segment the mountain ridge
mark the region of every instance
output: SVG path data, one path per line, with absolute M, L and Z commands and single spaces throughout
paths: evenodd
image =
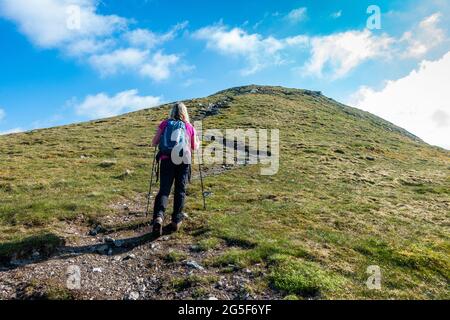
M 406 130 L 388 121 L 369 112 L 353 107 L 347 105 L 337 101 L 332 98 L 323 95 L 321 91 L 309 90 L 310 89 L 289 88 L 278 86 L 274 86 L 251 84 L 249 85 L 237 86 L 222 90 L 220 90 L 208 96 L 209 97 L 213 97 L 218 95 L 231 93 L 236 95 L 254 93 L 261 93 L 270 94 L 274 92 L 274 90 L 286 94 L 298 93 L 312 96 L 321 97 L 341 106 L 344 110 L 348 110 L 350 115 L 364 117 L 375 119 L 384 124 L 388 127 L 405 135 L 417 142 L 424 142 L 423 140 Z M 111 118 L 119 117 L 123 115 L 139 112 L 141 110 L 137 110 L 105 118 L 102 118 L 57 126 L 56 127 L 62 127 L 78 124 L 96 122 Z M 150 108 L 145 108 L 142 110 L 158 108 L 164 108 L 175 102 L 169 102 Z M 44 128 L 35 129 L 25 132 L 33 132 L 33 131 L 50 129 L 55 127 Z M 6 135 L 23 133 L 22 131 L 17 133 L 11 133 Z M 188 101 L 196 99 L 190 99 L 181 101 Z

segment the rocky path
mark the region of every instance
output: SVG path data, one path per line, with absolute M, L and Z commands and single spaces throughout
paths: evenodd
M 72 226 L 67 232 L 80 235 L 68 237 L 68 243 L 47 259 L 39 259 L 38 252 L 27 260 L 17 261 L 11 266 L 0 271 L 0 299 L 7 299 L 71 298 L 80 299 L 250 299 L 273 299 L 274 292 L 256 295 L 247 290 L 247 283 L 254 281 L 263 275 L 264 271 L 256 269 L 233 270 L 233 266 L 226 272 L 217 268 L 204 266 L 204 261 L 222 252 L 225 248 L 199 252 L 187 234 L 165 234 L 158 239 L 151 239 L 149 226 L 142 225 L 135 229 L 116 232 L 106 235 L 102 234 L 88 236 L 90 229 Z M 132 219 L 143 219 L 137 216 Z

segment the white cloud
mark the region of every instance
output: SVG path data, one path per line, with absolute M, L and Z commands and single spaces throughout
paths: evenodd
M 103 75 L 107 75 L 116 74 L 120 70 L 127 69 L 125 70 L 135 69 L 142 65 L 148 57 L 149 51 L 132 48 L 125 49 L 120 49 L 107 53 L 98 55 L 94 55 L 89 58 L 89 63 Z
M 421 21 L 408 32 L 399 37 L 395 37 L 384 34 L 376 34 L 367 29 L 359 30 L 352 30 L 320 36 L 309 36 L 301 34 L 285 38 L 276 38 L 272 36 L 264 36 L 258 33 L 249 33 L 241 28 L 230 28 L 221 24 L 204 27 L 193 33 L 194 38 L 205 41 L 207 48 L 226 56 L 240 57 L 246 61 L 247 67 L 241 70 L 243 75 L 249 75 L 257 72 L 269 66 L 279 65 L 295 61 L 299 62 L 296 54 L 308 53 L 309 57 L 299 65 L 292 67 L 303 76 L 326 77 L 333 80 L 345 77 L 353 70 L 366 61 L 377 59 L 389 60 L 409 58 L 420 58 L 448 40 L 444 30 L 439 27 L 442 14 L 436 13 L 425 18 Z M 292 11 L 292 17 L 300 17 L 302 12 L 307 13 L 300 8 Z M 342 11 L 332 13 L 332 17 L 337 18 L 342 15 Z
M 339 78 L 346 75 L 360 64 L 370 59 L 381 57 L 385 58 L 389 56 L 394 39 L 386 35 L 375 36 L 369 30 L 359 31 L 351 31 L 324 36 L 311 37 L 304 35 L 300 35 L 278 39 L 272 36 L 264 37 L 257 33 L 250 34 L 239 28 L 230 29 L 222 25 L 203 27 L 194 33 L 194 38 L 206 41 L 206 47 L 223 55 L 243 57 L 249 66 L 242 70 L 242 74 L 247 75 L 252 74 L 270 65 L 279 65 L 288 61 L 285 57 L 288 48 L 300 51 L 309 50 L 311 57 L 300 70 L 303 74 L 321 77 L 325 73 L 332 78 Z
M 137 47 L 141 47 L 151 49 L 155 47 L 173 39 L 179 31 L 185 29 L 188 23 L 189 22 L 185 21 L 177 24 L 168 32 L 162 34 L 158 34 L 146 29 L 137 29 L 129 31 L 124 34 L 124 38 L 133 46 Z
M 293 23 L 297 23 L 302 21 L 306 19 L 307 17 L 307 8 L 303 7 L 295 9 L 294 9 L 287 14 L 286 19 Z
M 0 0 L 0 14 L 5 17 L 17 23 L 20 31 L 24 34 L 35 44 L 44 48 L 55 48 L 89 38 L 108 36 L 117 31 L 123 28 L 127 25 L 127 20 L 115 15 L 100 15 L 96 13 L 96 1 L 91 0 Z M 80 9 L 80 28 L 68 28 L 68 22 L 71 17 L 71 13 L 67 9 L 76 4 Z
M 21 128 L 12 128 L 14 129 L 10 129 L 5 131 L 0 131 L 0 135 L 6 135 L 10 134 L 19 133 L 25 131 Z
M 319 77 L 323 76 L 324 70 L 333 78 L 341 78 L 360 64 L 370 59 L 389 56 L 390 52 L 390 47 L 394 39 L 386 35 L 375 36 L 368 30 L 362 31 L 351 31 L 333 34 L 328 36 L 316 37 L 310 39 L 312 56 L 303 69 L 308 74 L 314 75 Z
M 271 36 L 264 37 L 256 33 L 250 34 L 240 28 L 234 28 L 230 29 L 222 25 L 215 25 L 202 28 L 198 30 L 193 34 L 194 38 L 201 40 L 206 40 L 206 47 L 223 55 L 230 56 L 237 56 L 242 57 L 247 60 L 248 67 L 241 70 L 243 75 L 250 75 L 270 65 L 276 65 L 284 62 L 279 52 L 288 45 L 299 44 L 301 38 L 289 38 L 289 44 L 286 38 L 280 40 Z
M 147 48 L 152 48 L 164 41 L 165 41 L 166 37 L 158 35 L 155 33 L 149 30 L 145 29 L 137 29 L 128 32 L 124 34 L 125 39 L 132 45 L 135 46 L 141 46 Z
M 2 109 L 0 107 L 0 121 L 4 119 L 6 115 L 6 112 Z
M 376 91 L 367 87 L 363 87 L 352 96 L 349 103 L 379 116 L 405 129 L 418 136 L 428 143 L 450 149 L 450 91 L 448 87 L 450 80 L 450 51 L 437 61 L 422 61 L 418 69 L 413 71 L 405 77 L 397 80 L 388 81 L 382 90 Z
M 439 109 L 432 114 L 432 119 L 438 128 L 450 126 L 450 113 Z
M 178 63 L 179 59 L 178 55 L 166 55 L 159 51 L 153 54 L 148 50 L 132 48 L 127 49 L 119 49 L 110 53 L 99 55 L 94 55 L 89 58 L 90 64 L 104 76 L 110 75 L 125 71 L 134 71 L 143 76 L 148 77 L 156 81 L 161 81 L 170 77 L 171 73 L 171 68 Z M 178 71 L 183 71 L 181 65 Z
M 172 66 L 177 64 L 180 58 L 176 55 L 165 55 L 158 51 L 151 59 L 151 60 L 146 63 L 141 67 L 140 72 L 141 75 L 146 76 L 158 81 L 166 79 L 170 76 L 170 70 Z
M 155 53 L 149 51 L 174 38 L 178 31 L 186 27 L 187 22 L 178 24 L 165 34 L 158 34 L 146 29 L 129 30 L 130 21 L 116 15 L 103 15 L 96 12 L 99 1 L 93 0 L 0 0 L 0 15 L 16 23 L 20 32 L 27 36 L 30 41 L 38 47 L 58 49 L 64 54 L 92 66 L 104 76 L 125 72 L 134 72 L 157 81 L 168 79 L 177 67 L 179 56 L 174 54 L 164 55 L 160 49 Z M 71 15 L 69 8 L 75 5 L 79 7 L 80 17 L 80 23 L 79 28 L 70 27 Z
M 115 47 L 117 43 L 114 39 L 106 39 L 102 40 L 92 39 L 80 39 L 80 40 L 73 42 L 67 44 L 63 49 L 67 55 L 75 57 L 79 57 L 88 56 L 101 52 L 105 52 Z
M 342 15 L 342 10 L 338 10 L 340 11 L 335 12 L 334 11 L 331 15 L 332 18 L 336 19 L 341 17 Z
M 308 45 L 309 47 L 310 39 L 308 36 L 302 35 L 296 35 L 298 36 L 294 36 L 283 39 L 283 41 L 286 45 L 286 47 L 289 46 L 291 46 L 299 48 L 306 48 Z
M 247 54 L 253 52 L 256 48 L 260 46 L 261 38 L 259 34 L 249 34 L 239 28 L 235 28 L 228 30 L 225 26 L 220 25 L 210 26 L 202 28 L 194 33 L 195 38 L 207 41 L 207 48 L 227 54 Z
M 446 38 L 445 31 L 438 26 L 442 16 L 440 13 L 436 13 L 422 20 L 416 28 L 411 31 L 405 32 L 400 40 L 401 43 L 406 45 L 406 50 L 402 49 L 402 55 L 405 57 L 409 57 L 418 58 L 422 57 L 431 50 L 444 42 Z
M 150 108 L 158 105 L 162 103 L 161 97 L 149 96 L 139 96 L 138 90 L 134 89 L 117 93 L 116 95 L 110 96 L 105 93 L 101 93 L 94 95 L 89 95 L 80 103 L 71 102 L 74 106 L 76 113 L 81 116 L 85 116 L 92 119 L 97 118 L 109 117 L 121 114 L 127 112 L 134 111 L 146 108 Z
M 446 41 L 447 37 L 443 29 L 439 27 L 442 14 L 436 13 L 423 19 L 417 26 L 413 27 L 411 31 L 405 32 L 401 37 L 397 38 L 392 37 L 385 34 L 377 35 L 366 29 L 361 31 L 350 31 L 332 34 L 327 36 L 313 37 L 310 39 L 311 49 L 311 58 L 302 70 L 309 74 L 317 76 L 323 76 L 324 70 L 328 69 L 327 75 L 335 79 L 346 76 L 349 72 L 365 61 L 376 58 L 384 59 L 395 58 L 399 59 L 407 57 L 418 58 L 422 57 Z M 334 14 L 339 17 L 343 12 L 339 12 Z

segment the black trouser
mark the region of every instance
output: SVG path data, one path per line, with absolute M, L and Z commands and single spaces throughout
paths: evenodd
M 169 159 L 161 160 L 160 169 L 160 189 L 155 199 L 153 219 L 159 217 L 164 218 L 164 214 L 168 204 L 168 198 L 170 194 L 173 182 L 175 182 L 174 201 L 174 208 L 172 216 L 172 222 L 178 223 L 183 219 L 182 211 L 184 206 L 186 193 L 186 187 L 188 182 L 189 168 L 190 165 L 184 163 L 176 165 Z

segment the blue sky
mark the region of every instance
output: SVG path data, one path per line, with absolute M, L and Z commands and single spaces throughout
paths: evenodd
M 0 0 L 0 134 L 65 124 L 118 114 L 171 101 L 204 96 L 229 87 L 254 83 L 320 90 L 332 98 L 379 115 L 407 129 L 432 144 L 450 148 L 450 95 L 444 83 L 450 83 L 450 53 L 449 22 L 450 6 L 446 0 L 416 1 L 375 1 L 355 0 L 287 1 L 249 0 L 245 1 L 163 0 L 98 1 L 92 0 Z M 367 13 L 369 5 L 376 5 L 381 11 L 380 17 Z M 367 20 L 374 18 L 380 21 L 380 29 L 368 28 Z

